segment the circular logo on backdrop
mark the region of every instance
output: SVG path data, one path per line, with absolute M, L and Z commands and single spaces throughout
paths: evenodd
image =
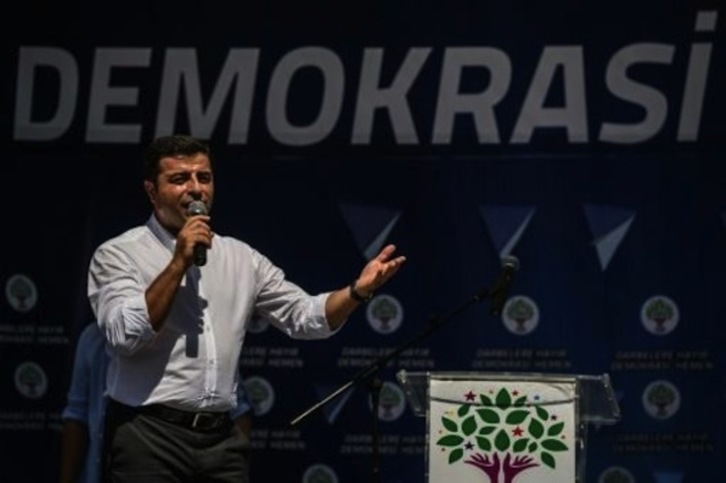
M 400 326 L 403 319 L 403 310 L 402 306 L 398 300 L 390 295 L 381 294 L 376 296 L 368 303 L 366 311 L 366 316 L 370 326 L 377 332 L 383 334 L 391 333 L 397 330 Z
M 505 326 L 510 332 L 516 335 L 526 335 L 530 333 L 537 327 L 539 320 L 539 311 L 537 305 L 534 300 L 526 296 L 518 295 L 508 299 L 505 304 L 502 311 L 502 319 Z
M 678 412 L 681 400 L 680 393 L 676 386 L 668 381 L 662 380 L 658 380 L 649 384 L 643 392 L 642 399 L 642 403 L 647 413 L 655 419 L 668 419 Z
M 662 295 L 657 295 L 646 300 L 641 309 L 641 321 L 646 330 L 655 335 L 666 335 L 673 331 L 679 322 L 679 311 L 678 307 L 673 300 L 666 296 Z
M 321 464 L 314 464 L 306 469 L 302 478 L 302 483 L 338 483 L 338 477 L 332 468 L 327 465 Z
M 37 291 L 35 285 L 31 279 L 22 274 L 16 274 L 8 278 L 5 287 L 5 293 L 7 301 L 12 308 L 18 312 L 27 312 L 34 308 L 37 302 Z
M 275 400 L 275 392 L 272 386 L 265 378 L 258 376 L 253 376 L 245 379 L 243 384 L 253 409 L 255 415 L 260 416 L 269 412 L 274 404 Z
M 30 399 L 38 399 L 46 394 L 48 386 L 48 380 L 45 372 L 40 365 L 34 362 L 27 361 L 22 363 L 16 368 L 14 376 L 15 387 L 20 394 Z
M 378 411 L 378 419 L 389 422 L 397 419 L 403 414 L 406 403 L 406 398 L 400 387 L 396 384 L 388 382 L 384 382 L 381 387 Z M 369 396 L 369 408 L 372 408 L 372 401 Z
M 635 480 L 631 472 L 624 468 L 616 466 L 608 468 L 602 472 L 598 480 L 598 483 L 635 483 Z

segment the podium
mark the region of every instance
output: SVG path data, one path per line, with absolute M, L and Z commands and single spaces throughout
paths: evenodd
M 426 418 L 426 481 L 430 483 L 472 482 L 509 483 L 584 483 L 588 429 L 593 424 L 614 424 L 620 420 L 620 412 L 608 375 L 584 375 L 529 373 L 445 372 L 409 372 L 402 370 L 395 375 L 414 414 Z

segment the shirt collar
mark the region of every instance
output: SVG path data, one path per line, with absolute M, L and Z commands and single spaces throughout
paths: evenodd
M 146 224 L 150 230 L 166 248 L 173 252 L 175 248 L 176 239 L 172 235 L 170 232 L 161 225 L 153 212 L 148 220 Z

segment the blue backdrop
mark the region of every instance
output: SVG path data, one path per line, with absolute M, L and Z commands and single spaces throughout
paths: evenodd
M 384 2 L 227 4 L 164 1 L 20 6 L 15 34 L 0 61 L 6 110 L 1 114 L 6 198 L 3 219 L 2 280 L 5 288 L 0 325 L 0 481 L 56 481 L 60 422 L 77 335 L 92 318 L 85 295 L 87 262 L 98 243 L 147 218 L 150 210 L 140 182 L 141 150 L 154 136 L 177 131 L 211 139 L 216 157 L 217 197 L 212 218 L 215 231 L 243 238 L 284 268 L 289 277 L 313 292 L 346 285 L 384 243 L 395 243 L 409 259 L 404 269 L 330 341 L 294 342 L 259 319 L 252 324 L 241 362 L 255 405 L 253 478 L 257 481 L 370 481 L 373 420 L 367 384 L 354 385 L 294 425 L 291 421 L 352 380 L 362 368 L 421 333 L 433 319 L 447 322 L 383 368 L 379 428 L 382 483 L 425 482 L 426 419 L 414 415 L 394 377 L 398 370 L 609 374 L 622 412 L 619 423 L 592 428 L 588 439 L 587 482 L 720 482 L 724 443 L 726 386 L 723 275 L 726 271 L 726 90 L 724 11 L 717 1 L 561 2 L 448 2 L 439 6 Z M 474 302 L 472 297 L 494 284 L 504 255 L 515 255 L 521 262 L 501 318 L 489 315 L 489 301 Z

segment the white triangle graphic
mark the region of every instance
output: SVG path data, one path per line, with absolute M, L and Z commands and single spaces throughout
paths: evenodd
M 398 220 L 400 216 L 400 212 L 395 216 L 391 220 L 386 226 L 378 235 L 373 241 L 365 250 L 364 255 L 368 261 L 369 260 L 372 259 L 382 248 L 390 233 Z
M 522 222 L 516 231 L 512 236 L 502 248 L 499 254 L 502 259 L 507 256 L 511 254 L 511 252 L 518 242 L 528 226 L 535 211 L 533 208 Z
M 633 215 L 618 227 L 606 235 L 594 241 L 595 246 L 602 270 L 606 270 L 615 252 L 627 233 L 631 224 L 634 221 L 635 215 Z

